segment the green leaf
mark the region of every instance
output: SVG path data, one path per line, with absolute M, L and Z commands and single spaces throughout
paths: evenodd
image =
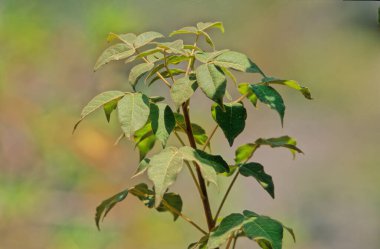
M 281 136 L 281 137 L 265 139 L 261 138 L 256 140 L 255 143 L 258 145 L 268 145 L 273 148 L 283 147 L 289 149 L 293 156 L 295 156 L 296 152 L 300 153 L 304 153 L 296 146 L 298 144 L 297 143 L 295 139 L 288 136 Z
M 260 68 L 248 58 L 245 54 L 233 51 L 227 51 L 216 57 L 213 61 L 214 64 L 223 67 L 234 69 L 238 71 L 246 72 L 251 73 L 259 73 L 263 74 Z
M 212 28 L 216 28 L 220 30 L 223 34 L 224 32 L 224 27 L 222 22 L 201 22 L 197 23 L 197 26 L 198 30 L 203 30 L 201 31 L 207 30 Z
M 206 235 L 204 236 L 198 241 L 194 243 L 191 243 L 188 247 L 188 249 L 207 249 L 207 244 L 209 237 L 210 236 Z
M 183 155 L 184 159 L 188 161 L 196 162 L 200 167 L 202 175 L 207 181 L 217 185 L 217 173 L 229 172 L 229 167 L 227 163 L 223 159 L 221 156 L 212 155 L 200 150 L 197 150 L 187 146 L 183 146 L 179 150 Z
M 195 58 L 199 61 L 203 63 L 207 63 L 210 62 L 216 57 L 230 50 L 226 49 L 224 50 L 209 52 L 199 51 L 195 53 Z
M 191 125 L 194 137 L 197 144 L 204 145 L 208 138 L 207 134 L 206 136 L 206 131 L 200 126 L 194 123 L 191 123 Z M 178 113 L 174 113 L 176 122 L 176 129 L 177 131 L 186 133 L 186 126 L 185 121 L 183 115 Z
M 188 76 L 186 76 L 175 80 L 175 81 L 170 90 L 170 93 L 173 101 L 177 107 L 188 100 L 193 95 L 196 90 L 198 86 L 195 80 L 191 80 Z
M 282 247 L 283 229 L 282 224 L 277 221 L 265 216 L 255 216 L 257 217 L 248 216 L 245 220 L 243 226 L 243 230 L 246 236 L 251 239 L 257 241 L 260 246 L 265 249 L 281 249 Z
M 133 67 L 130 72 L 129 77 L 129 82 L 132 86 L 134 89 L 139 79 L 146 73 L 151 70 L 154 66 L 154 64 L 152 63 L 142 63 Z
M 231 147 L 234 141 L 234 140 L 244 129 L 245 125 L 245 121 L 247 117 L 246 111 L 244 107 L 241 103 L 229 103 L 224 105 L 225 112 L 221 107 L 215 104 L 212 107 L 212 114 L 213 118 L 221 128 L 224 134 L 228 141 Z
M 221 67 L 221 68 L 225 75 L 227 75 L 234 83 L 236 87 L 237 84 L 237 80 L 236 78 L 231 71 L 230 71 L 226 68 L 225 67 Z
M 107 38 L 107 42 L 110 42 L 114 40 L 115 39 L 117 39 L 123 42 L 129 46 L 131 48 L 133 48 L 133 45 L 135 41 L 137 36 L 133 33 L 121 34 L 117 34 L 110 32 Z
M 140 156 L 140 161 L 145 158 L 146 154 L 150 151 L 151 151 L 154 146 L 156 139 L 156 137 L 153 132 L 151 122 L 147 122 L 144 127 L 143 127 L 135 132 L 134 137 L 134 141 L 136 142 L 136 146 L 139 150 Z
M 161 34 L 157 32 L 151 31 L 143 33 L 139 35 L 138 35 L 134 43 L 135 48 L 138 48 L 143 46 L 149 43 L 154 40 L 159 38 L 163 38 L 164 36 Z
M 269 86 L 264 85 L 260 85 L 252 84 L 250 86 L 253 91 L 256 95 L 260 101 L 267 105 L 272 109 L 276 110 L 279 114 L 281 119 L 281 123 L 283 126 L 283 120 L 285 112 L 285 107 L 284 102 L 280 94 L 273 88 Z
M 103 107 L 106 117 L 107 121 L 110 122 L 110 118 L 112 113 L 116 108 L 117 107 L 118 99 L 116 99 L 103 105 Z
M 155 205 L 155 198 L 154 191 L 149 189 L 147 185 L 145 183 L 141 183 L 130 189 L 129 192 L 139 198 L 144 204 L 146 206 L 149 208 L 153 208 Z M 173 193 L 165 193 L 163 197 L 167 204 L 169 205 L 180 213 L 181 213 L 183 204 L 181 197 L 177 194 Z M 172 210 L 167 208 L 166 206 L 161 203 L 156 209 L 159 212 L 171 212 L 174 218 L 174 221 L 176 221 L 178 217 L 178 213 L 173 212 Z
M 258 182 L 271 196 L 273 198 L 275 197 L 274 190 L 274 186 L 273 181 L 271 176 L 265 173 L 264 168 L 262 165 L 258 163 L 252 162 L 253 163 L 248 163 L 242 164 L 239 168 L 239 173 L 244 176 L 247 177 L 251 176 L 255 178 Z
M 139 93 L 129 93 L 124 96 L 119 102 L 117 107 L 118 111 L 119 120 L 121 127 L 127 138 L 130 138 L 134 133 L 145 125 L 148 119 L 150 111 L 149 104 L 149 99 L 146 95 Z
M 113 45 L 108 48 L 101 54 L 96 63 L 94 67 L 94 72 L 102 66 L 110 62 L 110 61 L 117 60 L 125 59 L 135 53 L 135 50 L 130 48 L 130 46 L 124 43 L 120 43 Z
M 170 187 L 175 181 L 179 172 L 180 172 L 183 166 L 183 157 L 182 153 L 180 153 L 178 149 L 174 147 L 167 147 L 158 154 L 154 155 L 151 159 L 149 164 L 148 171 L 147 169 L 149 179 L 154 183 L 155 188 L 156 202 L 157 207 L 160 203 L 162 198 L 168 187 Z
M 174 129 L 176 124 L 174 115 L 171 109 L 167 104 L 159 103 L 157 104 L 151 104 L 150 118 L 152 122 L 152 127 L 153 131 L 157 138 L 157 139 L 161 141 L 164 147 L 165 147 L 170 134 Z
M 238 90 L 242 95 L 246 95 L 246 97 L 256 108 L 257 102 L 257 97 L 256 95 L 251 88 L 249 83 L 242 83 L 238 85 Z
M 219 247 L 225 243 L 229 238 L 231 236 L 241 228 L 243 224 L 245 217 L 242 215 L 237 213 L 233 213 L 225 217 L 221 222 L 217 229 L 211 232 L 208 242 L 207 247 L 211 249 Z
M 183 40 L 176 40 L 172 42 L 158 43 L 157 42 L 157 47 L 162 48 L 168 53 L 172 53 L 186 55 L 186 53 L 184 49 Z
M 181 213 L 183 204 L 183 202 L 181 198 L 178 194 L 172 193 L 165 193 L 163 197 L 163 200 L 166 201 L 167 204 L 176 210 L 180 213 Z M 179 216 L 178 214 L 174 212 L 170 209 L 166 207 L 162 202 L 156 209 L 160 212 L 167 212 L 167 211 L 172 213 L 174 220 L 175 222 Z
M 167 63 L 168 65 L 172 64 L 176 65 L 180 63 L 181 62 L 186 61 L 190 59 L 190 57 L 182 55 L 178 56 L 179 55 L 172 55 L 167 57 Z
M 226 88 L 226 84 L 227 80 L 223 72 L 213 64 L 203 64 L 196 69 L 196 74 L 197 82 L 199 86 L 206 95 L 206 96 L 214 101 L 220 105 L 223 105 L 223 98 L 225 94 Z
M 301 92 L 305 98 L 312 100 L 310 99 L 312 99 L 311 95 L 310 90 L 306 87 L 301 86 L 299 83 L 293 80 L 283 80 L 271 78 L 264 78 L 263 81 L 266 84 L 274 84 L 283 85 L 292 88 Z
M 170 33 L 169 37 L 171 37 L 175 35 L 184 34 L 196 34 L 194 35 L 198 34 L 198 29 L 195 27 L 189 26 L 191 27 L 184 27 L 178 30 L 176 30 L 171 33 Z
M 144 160 L 141 160 L 135 173 L 132 177 L 133 178 L 137 177 L 137 176 L 141 175 L 146 171 L 149 166 L 150 159 L 146 158 L 142 159 Z
M 82 109 L 81 116 L 80 120 L 75 124 L 73 132 L 75 130 L 79 124 L 84 118 L 98 109 L 103 106 L 106 113 L 107 119 L 108 119 L 107 113 L 111 114 L 112 111 L 110 111 L 114 104 L 112 103 L 116 102 L 117 105 L 117 103 L 125 94 L 124 92 L 118 91 L 106 91 L 96 96 Z M 107 107 L 107 112 L 106 110 Z
M 235 162 L 238 163 L 242 163 L 248 161 L 253 155 L 253 154 L 259 146 L 260 145 L 250 143 L 249 144 L 245 144 L 241 146 L 238 147 L 235 152 Z
M 100 230 L 100 220 L 104 219 L 108 213 L 117 203 L 122 201 L 127 197 L 128 193 L 128 189 L 125 190 L 105 200 L 96 208 L 95 221 L 98 229 Z
M 174 69 L 169 69 L 169 71 L 165 71 L 161 72 L 161 75 L 165 78 L 172 78 L 170 77 L 178 75 L 182 74 L 185 74 L 185 71 L 181 69 L 176 69 L 172 68 Z M 148 84 L 149 86 L 153 84 L 156 81 L 160 79 L 160 78 L 161 77 L 157 76 L 151 80 Z
M 214 49 L 215 47 L 214 43 L 211 38 L 207 33 L 203 31 L 199 31 L 199 35 L 200 34 L 204 36 L 207 43 Z
M 236 152 L 235 153 L 235 162 L 238 163 L 242 163 L 247 161 L 252 157 L 254 153 L 259 147 L 263 145 L 267 145 L 273 148 L 283 147 L 289 149 L 293 156 L 294 158 L 297 151 L 299 153 L 303 153 L 296 145 L 297 143 L 295 139 L 288 136 L 281 136 L 283 137 L 272 138 L 266 139 L 260 138 L 255 141 L 255 143 L 251 143 L 245 144 L 237 148 Z
M 156 103 L 161 102 L 165 100 L 165 97 L 159 96 L 150 96 L 149 98 L 151 102 Z

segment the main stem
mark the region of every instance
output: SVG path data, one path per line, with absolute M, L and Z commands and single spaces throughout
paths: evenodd
M 211 210 L 206 186 L 205 181 L 202 175 L 200 170 L 200 166 L 196 163 L 194 163 L 196 170 L 197 175 L 200 188 L 203 196 L 201 196 L 204 211 L 206 218 L 209 231 L 211 231 L 214 227 L 214 222 Z M 182 105 L 182 109 L 186 125 L 186 133 L 188 137 L 189 142 L 192 148 L 197 149 L 196 144 L 191 125 L 190 117 L 189 112 L 189 101 L 188 101 L 183 104 Z

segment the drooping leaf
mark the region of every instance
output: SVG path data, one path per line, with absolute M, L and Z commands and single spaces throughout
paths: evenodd
M 236 87 L 237 85 L 237 80 L 236 78 L 231 71 L 224 67 L 221 67 L 221 68 L 225 75 L 227 75 L 234 83 Z
M 149 99 L 146 95 L 139 93 L 129 93 L 124 96 L 119 102 L 117 107 L 118 111 L 119 120 L 121 127 L 127 138 L 130 138 L 134 133 L 145 125 L 148 119 L 150 111 L 149 104 Z
M 137 130 L 134 134 L 134 140 L 136 144 L 136 146 L 139 150 L 140 157 L 140 161 L 145 158 L 146 154 L 150 151 L 151 151 L 154 146 L 156 139 L 156 137 L 153 132 L 151 122 L 147 122 L 141 129 Z
M 186 76 L 175 80 L 175 81 L 170 90 L 170 92 L 172 99 L 176 106 L 179 106 L 190 98 L 196 90 L 198 86 L 195 80 L 191 80 L 188 76 Z
M 258 73 L 263 74 L 260 68 L 254 63 L 244 54 L 239 52 L 231 51 L 227 51 L 216 57 L 213 61 L 214 64 L 222 67 L 229 68 L 239 71 L 251 73 Z
M 149 179 L 153 182 L 155 187 L 156 205 L 157 207 L 161 202 L 161 200 L 168 187 L 170 187 L 175 181 L 179 172 L 180 172 L 183 166 L 183 156 L 181 152 L 177 148 L 173 147 L 167 147 L 158 154 L 154 155 L 150 160 L 149 166 L 147 171 Z
M 202 30 L 199 30 L 198 32 L 205 37 L 206 42 L 214 49 L 215 47 L 214 43 L 212 39 L 209 35 L 209 34 Z
M 239 92 L 243 95 L 246 95 L 246 97 L 256 108 L 257 102 L 257 97 L 256 95 L 251 88 L 249 83 L 240 83 L 238 87 Z
M 113 104 L 116 100 L 116 104 L 125 94 L 126 93 L 119 91 L 106 91 L 96 96 L 82 109 L 81 116 L 80 120 L 75 124 L 74 129 L 75 130 L 81 121 L 87 116 L 95 111 L 101 107 L 110 104 L 113 108 Z M 108 105 L 107 107 L 106 116 L 108 111 L 109 114 L 113 111 L 107 110 L 112 108 Z
M 250 86 L 253 91 L 256 95 L 260 101 L 267 105 L 272 109 L 276 110 L 279 114 L 281 119 L 281 124 L 283 124 L 283 120 L 285 112 L 285 105 L 283 100 L 280 94 L 273 88 L 269 86 L 264 85 L 260 85 L 252 84 Z
M 124 43 L 119 43 L 109 47 L 101 54 L 96 63 L 94 67 L 94 71 L 95 71 L 105 64 L 109 63 L 110 61 L 117 60 L 125 59 L 135 53 L 135 50 L 128 45 Z
M 312 99 L 311 95 L 310 90 L 306 87 L 301 86 L 299 83 L 293 80 L 283 80 L 272 78 L 264 78 L 263 81 L 264 83 L 269 84 L 275 84 L 287 86 L 287 87 L 292 88 L 299 91 L 304 97 L 311 100 Z
M 171 133 L 174 129 L 176 124 L 174 115 L 170 107 L 166 104 L 160 103 L 156 103 L 158 104 L 151 104 L 150 118 L 152 122 L 152 126 L 153 132 L 156 135 L 157 139 L 161 141 L 164 147 L 166 146 L 166 143 Z
M 156 39 L 164 37 L 163 35 L 157 32 L 153 31 L 147 31 L 149 32 L 145 32 L 137 36 L 137 37 L 134 43 L 135 48 L 138 48 L 143 46 L 147 44 Z
M 219 247 L 225 243 L 229 238 L 231 236 L 236 232 L 241 229 L 242 226 L 245 218 L 242 214 L 234 213 L 225 217 L 221 222 L 217 229 L 211 232 L 210 236 L 208 241 L 207 248 L 213 249 Z
M 157 43 L 157 47 L 163 48 L 167 53 L 172 53 L 186 55 L 186 51 L 184 49 L 183 40 L 176 40 L 172 42 Z
M 154 65 L 153 63 L 142 63 L 133 67 L 130 71 L 129 78 L 129 82 L 132 86 L 134 89 L 139 79 L 145 74 L 149 71 L 153 69 Z
M 261 164 L 253 162 L 249 163 L 242 164 L 239 168 L 239 173 L 244 176 L 247 177 L 254 177 L 258 182 L 271 196 L 273 198 L 275 197 L 274 190 L 274 186 L 273 181 L 271 176 L 265 173 L 264 168 Z
M 180 213 L 181 213 L 183 204 L 181 197 L 177 194 L 173 193 L 165 193 L 163 197 L 163 200 L 172 208 L 173 208 L 179 212 L 177 213 L 172 211 L 171 209 L 166 206 L 162 203 L 155 209 L 160 212 L 168 212 L 172 213 L 175 222 L 179 216 L 178 213 Z
M 191 125 L 194 137 L 197 144 L 204 145 L 208 138 L 208 137 L 205 130 L 200 126 L 194 123 L 191 123 Z M 185 121 L 183 115 L 178 113 L 174 113 L 176 122 L 176 130 L 180 132 L 186 132 L 186 126 Z
M 209 236 L 207 235 L 204 236 L 198 241 L 190 244 L 187 249 L 207 249 L 207 244 Z
M 223 103 L 223 98 L 225 94 L 226 88 L 226 84 L 227 80 L 223 72 L 213 64 L 203 64 L 196 69 L 196 74 L 197 82 L 199 86 L 206 95 L 209 98 L 216 102 L 217 104 L 222 105 Z
M 220 30 L 223 34 L 224 32 L 224 27 L 222 22 L 200 22 L 196 24 L 198 25 L 197 26 L 198 30 L 200 30 L 204 31 L 212 28 L 216 28 Z
M 265 216 L 258 216 L 254 217 L 249 215 L 245 220 L 243 226 L 243 230 L 245 235 L 249 238 L 256 241 L 262 248 L 267 249 L 265 248 L 272 249 L 282 249 L 283 229 L 282 224 L 277 221 Z
M 212 107 L 212 114 L 213 118 L 221 128 L 224 134 L 228 141 L 230 146 L 232 146 L 234 140 L 244 129 L 245 125 L 245 121 L 247 117 L 246 111 L 244 107 L 241 103 L 229 103 L 224 105 L 225 112 L 221 107 L 215 104 Z
M 144 160 L 141 160 L 135 173 L 132 177 L 133 178 L 134 178 L 142 174 L 146 171 L 149 166 L 150 159 L 146 158 L 142 159 Z
M 128 193 L 128 189 L 125 190 L 105 200 L 96 208 L 95 221 L 98 229 L 100 230 L 100 220 L 104 219 L 108 213 L 117 203 L 122 201 L 127 197 Z
M 184 159 L 188 161 L 196 162 L 200 167 L 201 172 L 203 176 L 207 181 L 217 185 L 217 173 L 229 172 L 229 167 L 228 165 L 221 156 L 212 155 L 200 150 L 196 150 L 187 146 L 183 146 L 179 150 L 183 155 Z
M 142 201 L 145 206 L 149 208 L 153 208 L 155 203 L 154 195 L 154 191 L 149 189 L 147 185 L 148 184 L 142 183 L 139 184 L 129 189 L 129 192 L 133 195 L 137 197 L 140 201 Z

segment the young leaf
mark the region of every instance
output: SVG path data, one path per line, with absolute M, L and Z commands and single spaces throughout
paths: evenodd
M 220 30 L 223 34 L 224 32 L 224 27 L 222 22 L 200 22 L 196 24 L 198 25 L 197 26 L 198 30 L 204 31 L 212 28 L 216 28 Z
M 171 37 L 175 35 L 182 34 L 196 34 L 194 35 L 198 34 L 198 29 L 194 27 L 190 26 L 191 27 L 184 27 L 178 30 L 176 30 L 171 33 L 170 33 L 169 37 Z
M 143 46 L 147 44 L 156 39 L 164 37 L 163 35 L 157 32 L 151 31 L 143 33 L 139 35 L 138 35 L 134 43 L 135 48 L 138 48 Z
M 266 249 L 281 249 L 282 247 L 283 229 L 282 224 L 277 221 L 265 216 L 258 216 L 256 217 L 246 217 L 243 226 L 243 230 L 246 236 L 251 239 L 257 241 L 261 248 Z
M 221 222 L 217 229 L 211 232 L 208 242 L 207 247 L 211 249 L 219 247 L 225 243 L 233 233 L 237 232 L 242 227 L 245 217 L 240 214 L 234 213 L 225 217 Z
M 194 137 L 197 144 L 204 145 L 208 138 L 207 134 L 206 136 L 206 131 L 200 126 L 194 123 L 191 123 L 191 125 Z M 186 132 L 186 126 L 185 121 L 183 115 L 178 113 L 174 113 L 176 122 L 176 130 L 180 132 Z
M 242 95 L 246 95 L 246 97 L 256 108 L 257 102 L 257 97 L 256 95 L 251 88 L 249 83 L 242 83 L 238 85 L 238 90 Z
M 164 147 L 165 147 L 170 134 L 174 129 L 176 124 L 174 115 L 171 109 L 167 104 L 159 103 L 157 104 L 151 104 L 150 118 L 152 122 L 152 127 L 153 131 L 157 138 L 157 139 L 161 141 Z
M 179 172 L 180 172 L 183 166 L 183 158 L 182 153 L 179 152 L 177 148 L 173 147 L 167 147 L 158 154 L 154 155 L 151 159 L 147 170 L 149 179 L 153 182 L 155 187 L 156 205 L 157 207 L 161 202 L 161 200 L 168 187 L 170 187 L 175 181 Z
M 186 146 L 181 148 L 178 150 L 182 153 L 185 160 L 190 161 L 196 162 L 200 167 L 202 175 L 207 181 L 217 185 L 217 173 L 229 172 L 229 167 L 228 165 L 221 156 L 212 155 L 200 150 L 196 150 L 190 147 Z
M 235 69 L 235 70 L 244 72 L 253 73 L 260 73 L 264 75 L 259 67 L 254 63 L 244 54 L 238 52 L 232 51 L 227 51 L 216 57 L 213 61 L 214 64 L 222 67 Z
M 279 114 L 281 119 L 281 123 L 283 126 L 283 120 L 285 112 L 285 106 L 283 100 L 281 96 L 274 88 L 270 87 L 271 86 L 261 85 L 251 84 L 250 86 L 253 91 L 261 102 L 268 105 L 270 108 L 276 110 Z
M 142 63 L 133 67 L 130 71 L 129 78 L 129 82 L 132 86 L 134 89 L 139 79 L 146 73 L 151 70 L 154 66 L 154 64 L 152 63 Z
M 100 230 L 100 220 L 105 218 L 108 213 L 117 203 L 122 201 L 127 197 L 128 193 L 128 189 L 125 190 L 105 200 L 96 208 L 95 221 L 98 229 Z
M 214 43 L 209 35 L 205 31 L 201 30 L 197 32 L 200 32 L 198 33 L 204 36 L 207 43 L 214 49 L 215 47 Z
M 134 133 L 134 140 L 136 144 L 136 146 L 139 150 L 140 157 L 140 161 L 145 158 L 146 154 L 153 148 L 156 140 L 156 137 L 153 132 L 151 122 L 147 122 L 144 127 L 138 130 Z
M 106 115 L 108 120 L 107 111 L 109 114 L 113 111 L 108 110 L 114 107 L 112 103 L 119 101 L 125 94 L 124 92 L 118 91 L 108 91 L 97 95 L 82 109 L 81 116 L 80 120 L 76 123 L 74 127 L 74 131 L 82 120 L 87 116 L 98 109 L 99 108 L 108 104 L 110 104 L 112 107 L 108 106 L 103 108 L 107 108 Z
M 134 133 L 145 125 L 148 119 L 150 111 L 149 104 L 149 99 L 146 95 L 139 93 L 129 93 L 124 96 L 119 102 L 117 107 L 118 111 L 119 120 L 121 127 L 127 138 L 130 138 Z
M 227 80 L 223 72 L 213 64 L 203 64 L 196 69 L 196 74 L 197 82 L 199 86 L 206 95 L 206 96 L 214 101 L 219 105 L 223 105 L 223 98 L 225 94 L 226 88 L 226 84 Z
M 311 100 L 312 99 L 311 95 L 310 90 L 306 87 L 301 86 L 299 83 L 293 80 L 283 80 L 271 78 L 264 78 L 263 81 L 266 84 L 274 84 L 283 85 L 292 88 L 301 92 L 304 97 Z
M 225 112 L 221 107 L 215 104 L 212 107 L 212 118 L 216 121 L 223 131 L 224 134 L 228 141 L 230 146 L 232 146 L 234 140 L 244 129 L 245 125 L 245 121 L 247 117 L 246 111 L 244 107 L 241 103 L 229 103 L 224 105 Z
M 271 196 L 273 198 L 275 197 L 274 190 L 274 186 L 273 181 L 271 176 L 265 173 L 263 166 L 261 164 L 252 162 L 253 163 L 248 163 L 242 164 L 239 168 L 239 172 L 242 176 L 249 177 L 250 176 L 255 178 L 258 182 Z
M 109 63 L 110 61 L 117 60 L 125 59 L 135 53 L 135 50 L 128 45 L 124 43 L 119 43 L 114 45 L 113 45 L 106 49 L 101 55 L 98 59 L 94 67 L 94 71 L 95 71 L 105 64 Z
M 191 80 L 188 76 L 185 76 L 185 77 L 177 79 L 172 86 L 170 90 L 170 93 L 173 101 L 177 107 L 188 100 L 193 94 L 196 90 L 198 86 L 195 80 Z

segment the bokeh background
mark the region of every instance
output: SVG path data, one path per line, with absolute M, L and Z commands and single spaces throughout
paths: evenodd
M 170 214 L 161 214 L 146 208 L 132 196 L 116 207 L 106 219 L 101 232 L 97 231 L 93 220 L 95 207 L 104 199 L 147 178 L 129 179 L 138 164 L 138 152 L 133 150 L 132 143 L 124 140 L 117 146 L 112 145 L 121 132 L 115 117 L 107 124 L 101 111 L 82 123 L 77 133 L 71 134 L 72 128 L 79 116 L 81 108 L 96 94 L 105 90 L 130 89 L 127 82 L 128 67 L 121 63 L 113 63 L 94 73 L 92 69 L 96 58 L 105 47 L 108 32 L 122 33 L 154 30 L 167 34 L 173 29 L 203 21 L 223 20 L 226 30 L 224 35 L 215 32 L 214 37 L 218 49 L 229 48 L 246 53 L 270 75 L 287 79 L 294 79 L 311 88 L 314 100 L 309 102 L 296 92 L 281 88 L 287 105 L 284 128 L 281 128 L 277 114 L 262 105 L 256 110 L 248 104 L 249 115 L 246 132 L 235 141 L 234 149 L 240 144 L 253 141 L 260 136 L 269 137 L 287 134 L 296 137 L 305 154 L 293 161 L 288 151 L 263 149 L 258 152 L 256 160 L 262 163 L 273 177 L 276 185 L 276 199 L 272 200 L 253 180 L 240 178 L 222 214 L 240 212 L 245 208 L 275 217 L 295 229 L 298 239 L 295 245 L 286 235 L 284 248 L 335 249 L 379 248 L 380 244 L 380 55 L 380 28 L 377 22 L 378 2 L 355 2 L 326 0 L 250 1 L 193 0 L 187 1 L 159 0 L 62 1 L 26 0 L 0 0 L 0 249 L 59 249 L 184 248 L 199 237 L 198 232 L 181 220 L 173 223 Z M 182 195 L 185 204 L 184 213 L 205 225 L 198 197 L 185 170 L 172 189 Z M 194 120 L 210 131 L 214 124 L 208 111 L 209 101 L 199 93 L 192 105 Z M 225 153 L 228 160 L 232 162 L 234 152 L 229 149 L 221 131 L 215 135 L 214 153 Z M 221 178 L 220 189 L 211 188 L 214 203 L 218 202 L 227 185 Z M 259 248 L 253 243 L 242 239 L 238 244 L 239 248 Z M 156 94 L 164 89 L 157 84 L 147 92 Z M 256 81 L 255 76 L 245 77 L 241 80 Z M 238 96 L 236 91 L 230 90 L 233 96 Z

